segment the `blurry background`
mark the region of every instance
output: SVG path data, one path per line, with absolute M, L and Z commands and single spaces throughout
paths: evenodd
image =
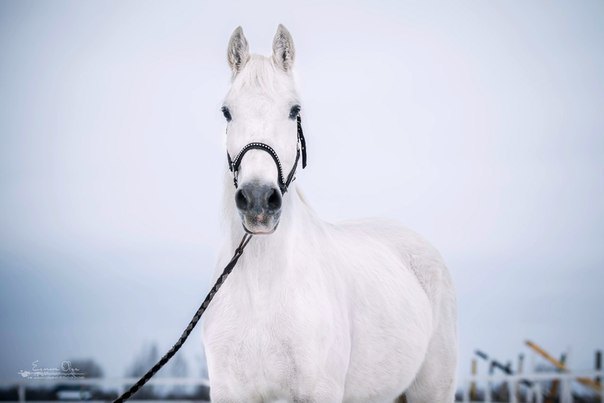
M 297 47 L 297 65 L 310 164 L 297 180 L 318 213 L 328 221 L 367 216 L 393 217 L 427 237 L 442 252 L 455 280 L 459 301 L 460 373 L 467 374 L 474 348 L 481 348 L 502 359 L 514 359 L 527 337 L 556 352 L 572 350 L 568 363 L 573 368 L 592 368 L 594 350 L 604 343 L 604 74 L 604 4 L 600 1 L 467 2 L 443 3 L 383 1 L 277 2 L 2 1 L 0 12 L 0 378 L 16 378 L 37 359 L 41 366 L 56 367 L 63 359 L 93 359 L 109 377 L 124 376 L 148 350 L 162 353 L 175 341 L 208 290 L 221 233 L 220 203 L 225 158 L 221 104 L 231 78 L 224 55 L 231 30 L 242 24 L 253 52 L 268 54 L 278 22 L 289 27 Z M 204 360 L 199 330 L 183 349 L 189 376 L 203 374 Z

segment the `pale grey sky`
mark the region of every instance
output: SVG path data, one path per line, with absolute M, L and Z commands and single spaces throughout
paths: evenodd
M 0 378 L 14 377 L 36 359 L 48 366 L 76 357 L 93 357 L 103 365 L 108 376 L 120 376 L 143 344 L 157 341 L 161 351 L 170 347 L 207 291 L 219 239 L 222 177 L 226 164 L 222 140 L 224 125 L 219 109 L 230 80 L 224 54 L 229 34 L 241 24 L 254 52 L 268 54 L 278 22 L 289 27 L 297 47 L 297 65 L 310 164 L 297 180 L 318 213 L 329 221 L 366 216 L 391 217 L 420 232 L 439 248 L 451 268 L 459 294 L 461 374 L 467 373 L 473 349 L 480 348 L 502 359 L 514 359 L 528 337 L 557 354 L 571 348 L 570 366 L 590 368 L 594 349 L 604 347 L 604 134 L 604 2 L 429 2 L 361 1 L 267 2 L 3 1 L 0 8 Z M 189 362 L 200 361 L 200 332 L 195 334 L 184 349 Z

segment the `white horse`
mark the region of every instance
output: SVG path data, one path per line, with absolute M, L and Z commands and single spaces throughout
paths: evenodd
M 438 252 L 418 235 L 394 223 L 368 220 L 335 224 L 325 222 L 317 217 L 298 188 L 293 183 L 284 194 L 283 184 L 290 170 L 297 165 L 300 151 L 296 120 L 301 110 L 292 74 L 295 52 L 290 32 L 280 25 L 274 39 L 272 57 L 250 54 L 241 27 L 235 29 L 228 46 L 228 61 L 233 74 L 232 85 L 225 99 L 223 111 L 227 120 L 226 143 L 230 161 L 250 144 L 263 144 L 245 151 L 235 172 L 236 187 L 231 173 L 226 173 L 225 208 L 229 225 L 227 241 L 218 263 L 220 269 L 228 261 L 245 232 L 255 234 L 244 254 L 208 310 L 204 325 L 204 340 L 208 363 L 212 402 L 389 402 L 398 401 L 440 403 L 454 401 L 456 360 L 456 300 L 450 276 Z

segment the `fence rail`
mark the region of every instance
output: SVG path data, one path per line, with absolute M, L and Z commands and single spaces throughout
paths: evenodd
M 546 390 L 544 385 L 548 382 L 555 381 L 559 382 L 559 403 L 574 403 L 573 391 L 577 389 L 578 379 L 604 379 L 604 371 L 582 371 L 584 372 L 560 373 L 531 373 L 511 375 L 474 376 L 462 378 L 458 384 L 463 403 L 477 402 L 496 403 L 493 397 L 493 389 L 495 385 L 507 385 L 509 398 L 506 402 L 517 403 L 525 402 L 538 403 L 544 403 Z M 59 379 L 44 379 L 9 381 L 0 382 L 0 387 L 18 387 L 18 402 L 27 402 L 26 392 L 28 388 L 52 385 L 60 385 L 94 386 L 106 388 L 111 387 L 119 394 L 139 379 L 135 378 L 80 378 L 76 379 L 63 378 Z M 149 381 L 148 385 L 163 386 L 202 386 L 209 387 L 209 380 L 199 378 L 157 378 Z M 482 386 L 485 395 L 482 400 L 470 400 L 472 385 Z M 593 396 L 599 396 L 601 402 L 604 402 L 604 389 L 600 383 L 591 389 Z
M 600 383 L 596 383 L 593 379 L 603 379 L 604 371 L 578 371 L 574 372 L 556 372 L 548 373 L 544 372 L 509 375 L 472 376 L 461 379 L 458 383 L 462 396 L 461 402 L 467 403 L 474 402 L 499 403 L 493 399 L 493 392 L 495 385 L 507 385 L 508 398 L 505 402 L 516 403 L 526 402 L 537 403 L 545 403 L 546 383 L 557 381 L 559 385 L 559 390 L 558 394 L 560 403 L 573 403 L 575 399 L 572 392 L 578 389 L 577 385 L 588 393 L 595 397 L 599 397 L 600 402 L 604 402 L 604 389 Z M 471 390 L 473 385 L 483 387 L 484 395 L 483 400 L 471 400 Z M 586 382 L 592 386 L 585 386 Z
M 27 389 L 38 388 L 44 386 L 55 386 L 59 385 L 78 386 L 94 386 L 102 388 L 112 388 L 116 395 L 121 395 L 126 389 L 139 380 L 138 378 L 66 378 L 47 378 L 26 379 L 15 381 L 0 381 L 0 388 L 13 387 L 17 386 L 18 398 L 17 402 L 27 402 Z M 155 378 L 148 381 L 146 385 L 159 386 L 204 386 L 209 388 L 209 380 L 201 378 Z M 185 401 L 189 402 L 193 400 L 169 400 L 173 403 L 180 401 Z M 137 402 L 143 402 L 146 400 L 134 400 Z M 91 402 L 100 400 L 86 400 Z M 161 400 L 148 400 L 156 402 Z M 35 402 L 41 402 L 36 399 Z

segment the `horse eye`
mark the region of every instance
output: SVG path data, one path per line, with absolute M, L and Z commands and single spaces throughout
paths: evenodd
M 293 105 L 290 110 L 289 119 L 295 120 L 299 113 L 301 108 L 300 109 L 300 105 Z
M 224 116 L 228 123 L 229 122 L 233 119 L 232 118 L 231 114 L 229 110 L 226 106 L 225 106 L 224 105 L 221 109 Z

